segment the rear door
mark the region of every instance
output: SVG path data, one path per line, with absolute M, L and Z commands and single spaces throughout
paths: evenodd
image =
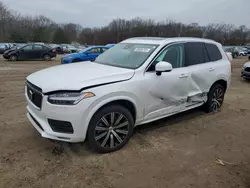
M 42 45 L 35 44 L 34 46 L 33 44 L 32 58 L 35 59 L 41 59 L 44 51 L 44 49 Z
M 210 61 L 205 44 L 206 43 L 198 42 L 189 42 L 185 44 L 185 66 L 189 69 L 190 75 L 190 83 L 188 97 L 188 105 L 196 105 L 197 103 L 201 103 L 206 101 L 207 99 L 207 92 L 208 94 L 210 88 L 215 81 L 216 76 L 215 72 L 216 68 L 214 63 Z

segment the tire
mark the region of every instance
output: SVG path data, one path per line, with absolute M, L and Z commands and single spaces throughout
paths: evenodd
M 129 110 L 119 105 L 112 105 L 103 108 L 96 112 L 92 118 L 89 125 L 87 134 L 88 142 L 90 148 L 99 153 L 107 153 L 116 151 L 124 147 L 128 142 L 133 133 L 134 124 L 134 120 Z
M 47 54 L 46 53 L 43 57 L 44 60 L 46 61 L 50 61 L 51 60 L 51 56 Z
M 11 61 L 17 61 L 17 59 L 18 59 L 16 55 L 11 55 L 9 59 Z
M 213 85 L 208 94 L 208 99 L 204 106 L 204 110 L 208 113 L 214 112 L 218 112 L 223 104 L 226 88 L 225 88 L 220 84 L 216 84 L 214 85 Z

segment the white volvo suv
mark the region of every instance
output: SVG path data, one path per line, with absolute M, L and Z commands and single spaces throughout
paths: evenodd
M 28 76 L 25 92 L 27 100 L 27 116 L 32 124 L 43 137 L 51 139 L 69 142 L 80 142 L 87 140 L 90 146 L 98 152 L 110 152 L 120 149 L 129 141 L 135 126 L 143 124 L 201 106 L 208 112 L 218 111 L 223 103 L 224 95 L 230 84 L 231 78 L 231 64 L 220 44 L 211 40 L 192 38 L 154 38 L 140 37 L 125 40 L 108 50 L 97 58 L 94 62 L 84 62 L 65 65 L 59 65 L 36 72 Z

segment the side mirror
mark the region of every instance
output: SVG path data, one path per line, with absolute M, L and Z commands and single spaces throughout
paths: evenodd
M 167 62 L 161 61 L 157 63 L 155 68 L 156 72 L 156 75 L 160 76 L 162 73 L 163 72 L 169 72 L 173 70 L 171 69 L 173 69 L 171 64 Z

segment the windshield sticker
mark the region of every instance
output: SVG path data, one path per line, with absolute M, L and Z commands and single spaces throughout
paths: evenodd
M 147 53 L 150 52 L 151 49 L 149 48 L 137 48 L 133 51 L 138 52 L 143 52 Z

